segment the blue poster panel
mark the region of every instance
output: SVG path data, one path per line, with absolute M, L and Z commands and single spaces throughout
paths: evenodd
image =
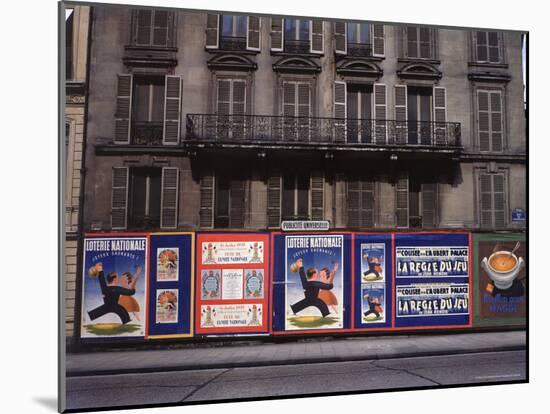
M 146 235 L 107 236 L 99 234 L 84 238 L 84 249 L 82 295 L 81 330 L 81 339 L 98 338 L 144 337 L 146 328 L 145 322 L 146 316 L 145 312 L 148 269 L 147 251 L 148 247 L 148 240 Z
M 355 233 L 354 238 L 354 323 L 354 328 L 380 328 L 391 327 L 392 316 L 391 295 L 392 270 L 391 249 L 391 234 L 367 234 Z
M 465 233 L 411 233 L 409 234 L 395 234 L 395 265 L 394 269 L 395 283 L 395 327 L 451 326 L 470 325 L 470 266 L 469 235 Z
M 275 314 L 273 327 L 275 331 L 297 332 L 311 330 L 326 331 L 348 328 L 350 324 L 349 317 L 351 286 L 351 267 L 350 258 L 351 236 L 346 234 L 275 234 L 274 258 L 274 304 Z
M 192 318 L 193 313 L 192 309 L 193 279 L 194 241 L 192 233 L 163 233 L 163 234 L 150 234 L 150 267 L 148 321 L 148 337 L 185 336 L 191 335 L 193 323 Z

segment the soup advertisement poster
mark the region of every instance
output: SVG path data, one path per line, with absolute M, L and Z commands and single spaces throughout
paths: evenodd
M 526 307 L 527 303 L 526 292 L 527 275 L 525 258 L 526 254 L 526 244 L 524 240 L 508 240 L 503 239 L 481 240 L 477 242 L 478 250 L 476 267 L 478 271 L 479 318 L 484 320 L 510 318 L 524 318 L 526 314 Z
M 285 330 L 324 329 L 338 329 L 343 328 L 343 276 L 344 272 L 343 253 L 344 235 L 298 235 L 285 237 L 285 307 L 286 311 Z
M 470 260 L 469 235 L 464 233 L 448 234 L 433 233 L 435 234 L 395 234 L 395 326 L 399 327 L 412 326 L 428 326 L 465 325 L 469 324 L 470 308 Z
M 268 276 L 269 272 L 268 263 L 269 235 L 261 233 L 205 233 L 197 235 L 197 239 L 196 306 L 196 333 L 204 334 L 264 333 L 268 331 L 268 291 L 269 285 Z
M 144 236 L 110 237 L 98 237 L 85 237 L 84 244 L 83 277 L 83 297 L 81 321 L 81 338 L 140 337 L 145 336 L 145 305 L 147 274 L 148 269 L 147 256 L 148 239 Z

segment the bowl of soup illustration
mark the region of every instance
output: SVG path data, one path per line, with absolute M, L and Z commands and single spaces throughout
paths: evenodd
M 508 251 L 497 251 L 490 255 L 489 258 L 485 257 L 482 261 L 481 264 L 484 269 L 497 288 L 504 290 L 510 288 L 514 280 L 524 265 L 523 258 L 519 258 L 514 254 Z

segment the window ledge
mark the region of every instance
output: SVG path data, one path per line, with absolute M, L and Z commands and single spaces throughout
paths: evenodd
M 440 65 L 441 64 L 441 60 L 430 58 L 410 58 L 402 57 L 397 59 L 398 63 L 402 63 L 423 62 L 432 64 L 436 65 Z
M 469 67 L 474 67 L 495 68 L 499 68 L 506 69 L 510 66 L 509 65 L 505 63 L 500 63 L 480 62 L 471 61 L 467 63 Z
M 336 61 L 345 60 L 343 59 L 350 60 L 359 60 L 366 61 L 381 62 L 385 60 L 385 56 L 353 56 L 346 54 L 339 53 L 335 52 L 334 54 L 336 59 Z
M 205 47 L 205 51 L 209 53 L 218 54 L 234 54 L 253 55 L 257 55 L 261 53 L 261 51 L 259 50 L 237 49 L 229 49 L 213 48 L 209 48 Z

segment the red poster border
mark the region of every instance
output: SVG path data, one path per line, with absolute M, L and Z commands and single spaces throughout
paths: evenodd
M 267 253 L 271 250 L 270 234 L 262 232 L 208 232 L 204 233 L 196 233 L 195 266 L 195 319 L 194 324 L 195 326 L 194 335 L 212 335 L 227 334 L 225 335 L 237 334 L 270 333 L 270 323 L 269 309 L 271 290 L 271 280 L 270 263 L 271 257 Z M 200 293 L 201 285 L 200 280 L 200 276 L 203 269 L 241 269 L 245 270 L 253 267 L 264 269 L 264 298 L 261 300 L 250 299 L 230 300 L 220 300 L 202 301 Z M 200 259 L 202 252 L 200 246 L 203 241 L 215 242 L 224 241 L 254 241 L 257 240 L 264 241 L 267 248 L 264 249 L 264 264 L 243 264 L 203 265 Z M 256 304 L 261 303 L 264 310 L 262 314 L 262 324 L 258 326 L 247 327 L 205 328 L 200 327 L 201 314 L 200 310 L 202 304 L 221 305 L 239 305 Z

